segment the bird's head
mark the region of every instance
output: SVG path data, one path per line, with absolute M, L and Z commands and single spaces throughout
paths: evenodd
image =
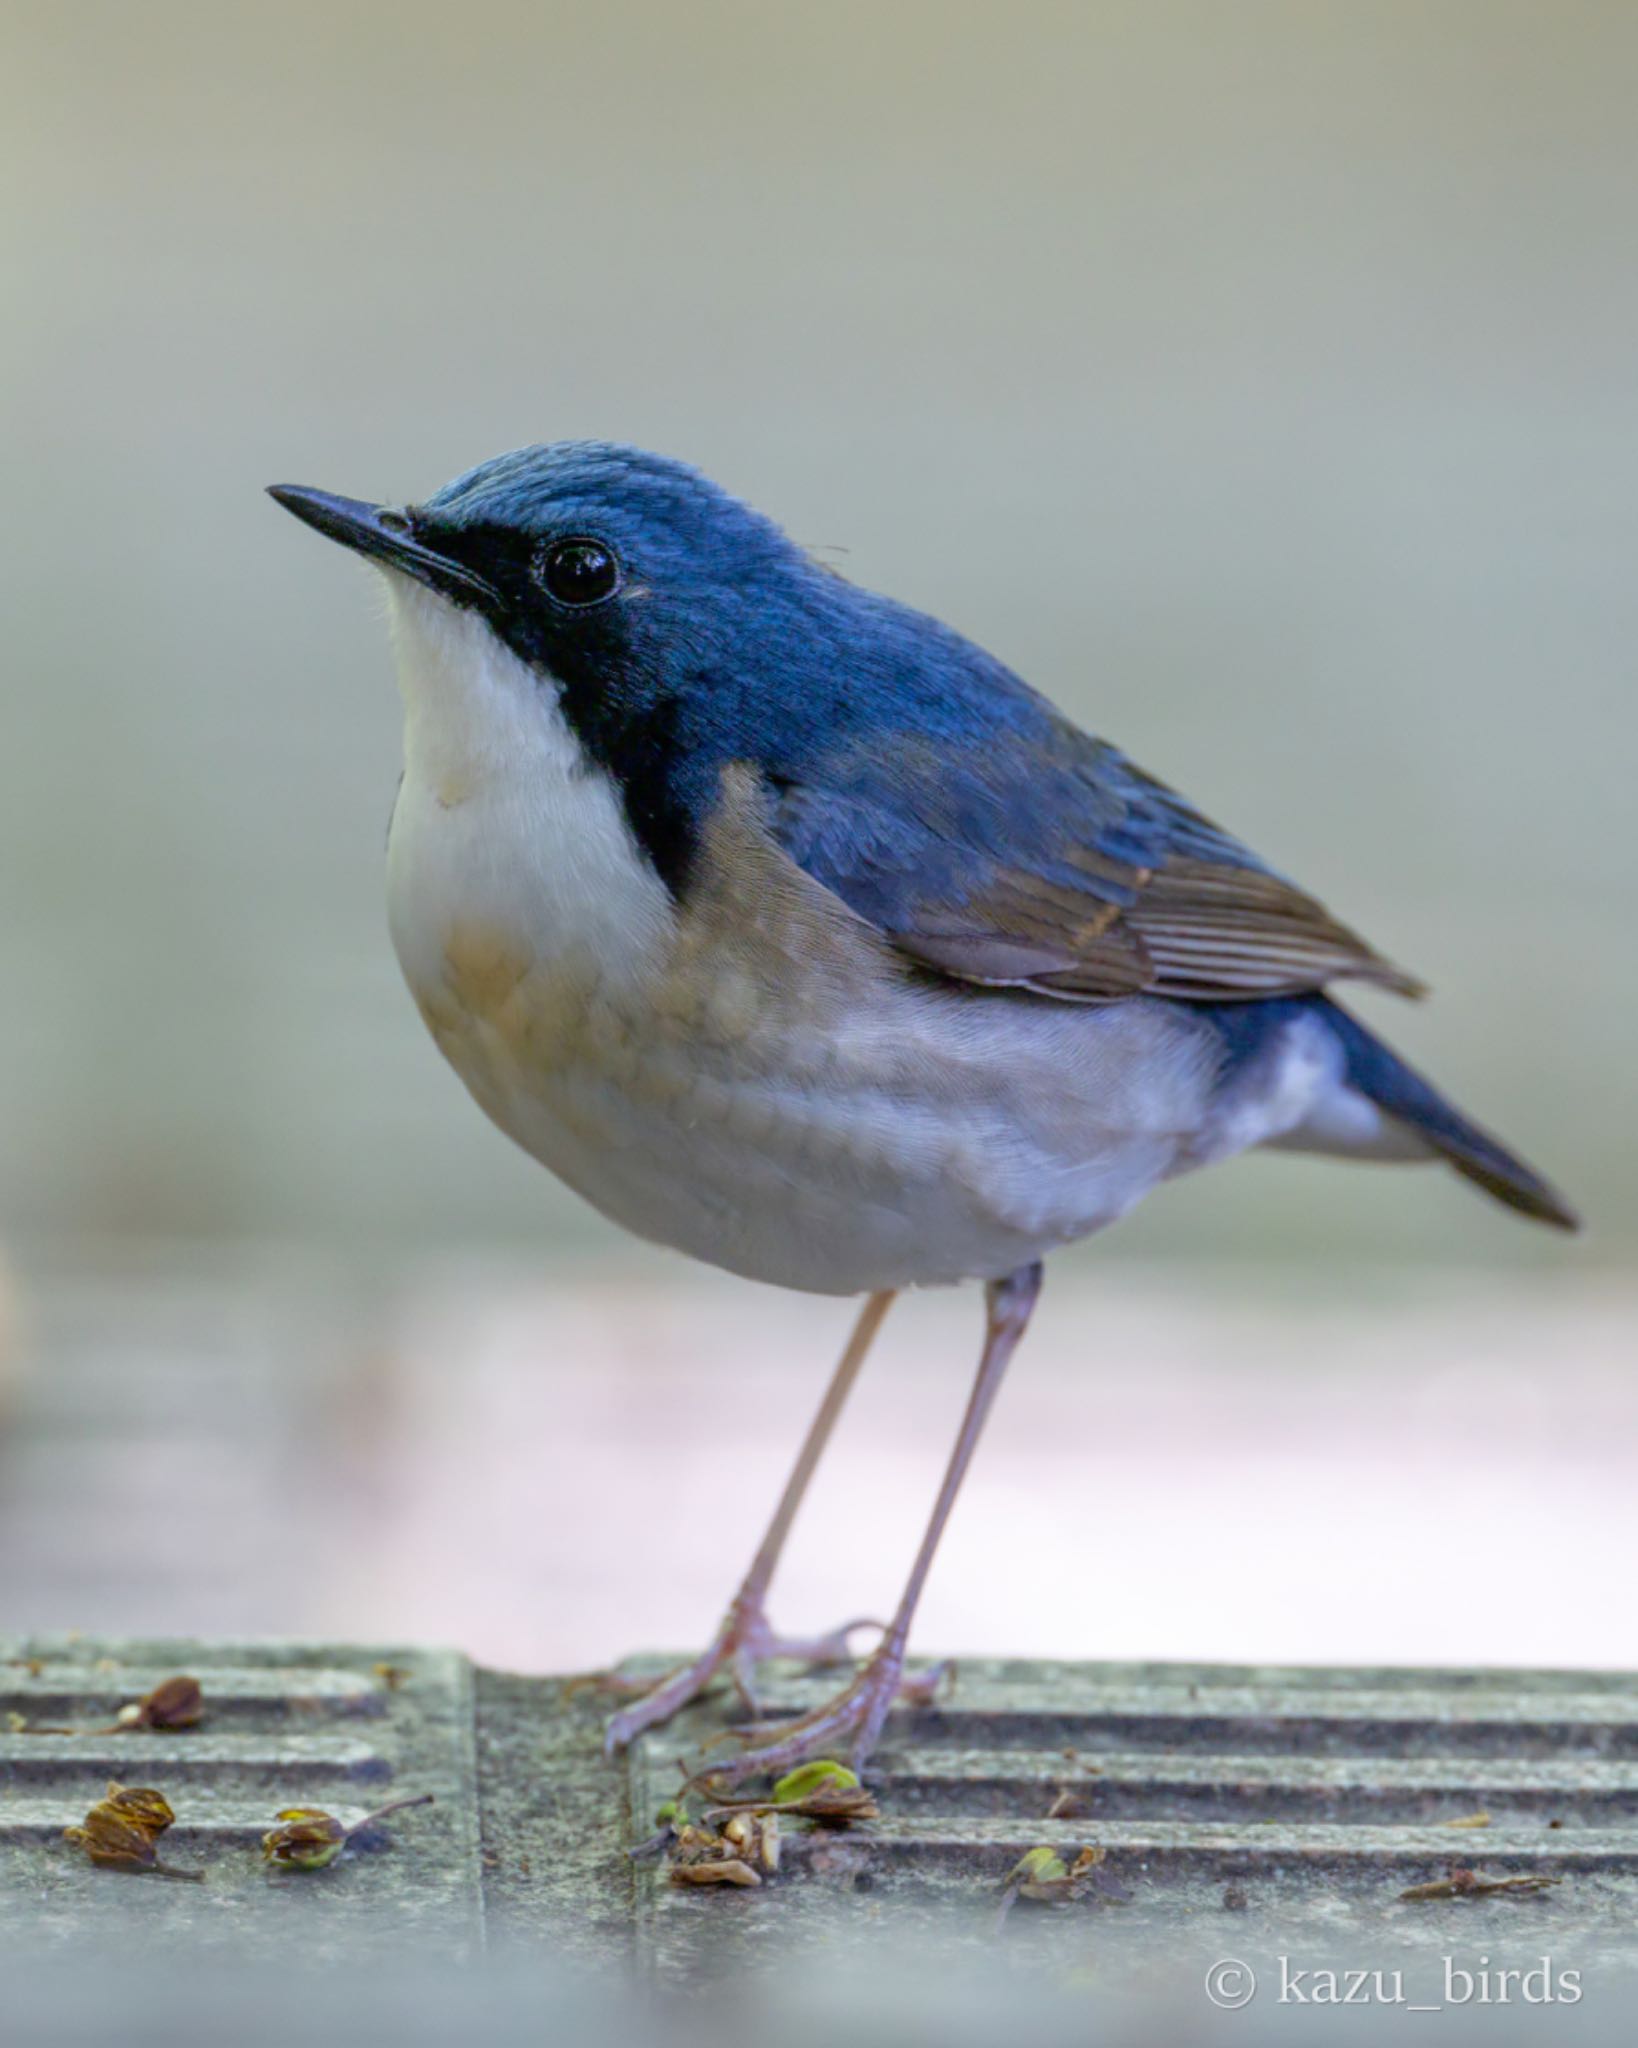
M 767 606 L 798 594 L 816 573 L 807 558 L 768 520 L 683 463 L 608 443 L 568 442 L 516 450 L 471 469 L 418 505 L 379 506 L 297 486 L 271 486 L 271 495 L 304 522 L 452 607 L 477 614 L 497 638 L 545 678 L 621 700 L 686 689 L 690 671 L 709 667 L 742 634 L 748 608 L 765 618 Z
M 617 782 L 633 830 L 668 883 L 684 870 L 729 762 L 749 762 L 776 785 L 820 751 L 851 743 L 867 749 L 880 731 L 971 726 L 975 737 L 997 717 L 987 682 L 998 666 L 936 622 L 847 582 L 788 539 L 778 526 L 684 463 L 609 443 L 567 442 L 515 450 L 467 472 L 419 504 L 389 508 L 295 486 L 273 486 L 272 495 L 296 516 L 389 572 L 411 726 L 435 727 L 448 739 L 483 740 L 479 726 L 563 716 L 584 754 Z
M 388 572 L 411 721 L 474 725 L 501 711 L 494 688 L 482 693 L 462 687 L 497 642 L 513 661 L 487 661 L 487 674 L 507 676 L 507 718 L 564 716 L 589 757 L 618 781 L 634 826 L 660 867 L 684 859 L 727 759 L 772 759 L 844 722 L 848 599 L 861 596 L 790 541 L 776 525 L 686 464 L 631 448 L 595 442 L 565 442 L 514 450 L 466 472 L 419 504 L 386 507 L 297 486 L 272 486 L 271 495 L 295 516 Z

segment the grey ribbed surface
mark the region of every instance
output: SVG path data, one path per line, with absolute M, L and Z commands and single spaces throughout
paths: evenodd
M 0 1954 L 8 1938 L 28 1950 L 119 1933 L 162 1943 L 173 1936 L 194 1951 L 245 1949 L 360 1957 L 411 1948 L 456 1960 L 476 1956 L 483 1941 L 471 1668 L 455 1653 L 338 1647 L 14 1639 L 0 1642 L 0 1716 L 18 1714 L 31 1724 L 96 1729 L 167 1676 L 190 1672 L 204 1687 L 207 1719 L 196 1729 L 110 1733 L 0 1732 Z M 186 1884 L 94 1866 L 62 1837 L 115 1779 L 164 1791 L 177 1816 L 160 1845 L 163 1861 L 206 1872 L 204 1883 Z M 259 1853 L 260 1838 L 283 1807 L 319 1805 L 349 1823 L 391 1799 L 431 1791 L 436 1804 L 392 1819 L 348 1860 L 323 1873 L 269 1873 Z M 393 1686 L 373 1667 L 394 1666 Z
M 896 1717 L 871 1772 L 883 1817 L 850 1835 L 796 1835 L 787 1845 L 788 1880 L 736 1897 L 725 1915 L 715 1895 L 673 1889 L 656 1870 L 646 1872 L 638 1910 L 649 1962 L 663 1973 L 717 1951 L 725 1922 L 742 1956 L 830 1915 L 843 1894 L 859 1924 L 943 1925 L 966 1943 L 1001 1939 L 1056 1965 L 1113 1968 L 1147 1955 L 1192 1968 L 1221 1956 L 1283 1951 L 1336 1965 L 1389 1955 L 1433 1967 L 1445 1953 L 1488 1942 L 1503 1963 L 1546 1944 L 1562 1961 L 1617 1969 L 1638 1955 L 1638 1680 L 1623 1674 L 1246 1668 L 977 1662 L 960 1665 L 952 1692 L 934 1708 Z M 1020 1906 L 996 1935 L 995 1908 L 1012 1864 L 1039 1844 L 1105 1850 L 1104 1882 L 1060 1913 Z M 1561 1884 L 1534 1896 L 1415 1903 L 1400 1899 L 1406 1887 L 1443 1876 L 1454 1863 L 1497 1874 L 1548 1872 Z M 641 1804 L 649 1808 L 676 1783 L 677 1728 L 649 1737 L 639 1772 Z M 796 1709 L 820 1696 L 813 1678 L 770 1689 L 769 1708 Z M 1045 1818 L 1062 1790 L 1083 1802 L 1075 1819 Z M 1488 1826 L 1452 1826 L 1484 1811 Z
M 647 1739 L 624 1767 L 603 1762 L 597 1738 L 607 1700 L 544 1680 L 477 1672 L 456 1654 L 313 1645 L 0 1641 L 0 1713 L 91 1728 L 173 1671 L 201 1678 L 209 1719 L 192 1731 L 0 1735 L 0 1953 L 60 1952 L 110 1936 L 210 1953 L 463 1962 L 484 1955 L 636 1964 L 663 1983 L 767 1959 L 783 1940 L 814 1932 L 994 1943 L 1064 1965 L 1157 1955 L 1194 1960 L 1273 1947 L 1430 1959 L 1463 1943 L 1551 1951 L 1585 1969 L 1630 1964 L 1638 1918 L 1638 1681 L 1618 1674 L 1303 1671 L 971 1663 L 938 1705 L 894 1718 L 874 1773 L 881 1819 L 841 1834 L 788 1826 L 782 1872 L 757 1892 L 677 1890 L 658 1861 L 631 1863 L 624 1853 L 677 1785 L 677 1756 L 723 1725 L 712 1701 Z M 163 1789 L 179 1816 L 162 1847 L 170 1862 L 205 1870 L 205 1883 L 186 1886 L 94 1868 L 61 1836 L 114 1778 Z M 397 1818 L 377 1844 L 313 1876 L 269 1874 L 256 1845 L 279 1806 L 321 1804 L 350 1820 L 386 1799 L 430 1790 L 438 1804 Z M 1104 1848 L 1103 1880 L 1062 1913 L 1019 1907 L 999 1931 L 995 1913 L 1008 1869 L 1041 1843 Z M 1456 1864 L 1558 1875 L 1559 1886 L 1535 1897 L 1406 1904 L 1400 1892 Z M 820 1679 L 775 1674 L 768 1704 L 791 1709 L 815 1698 Z M 1061 1791 L 1083 1802 L 1074 1819 L 1045 1818 Z M 1451 1826 L 1484 1810 L 1488 1826 Z

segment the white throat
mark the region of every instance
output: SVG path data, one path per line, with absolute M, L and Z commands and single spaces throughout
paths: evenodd
M 389 842 L 389 911 L 393 940 L 412 990 L 420 997 L 441 978 L 450 943 L 479 930 L 541 967 L 562 959 L 615 983 L 643 973 L 663 948 L 672 926 L 671 900 L 633 837 L 612 780 L 585 753 L 564 716 L 554 683 L 511 653 L 476 612 L 455 606 L 398 573 L 388 572 L 393 638 L 405 712 L 404 775 Z

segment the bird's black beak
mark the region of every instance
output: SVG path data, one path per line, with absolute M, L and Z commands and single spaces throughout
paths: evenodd
M 357 553 L 419 581 L 453 601 L 469 605 L 496 602 L 494 587 L 465 565 L 430 543 L 410 513 L 299 486 L 275 485 L 267 488 L 271 497 L 300 520 Z

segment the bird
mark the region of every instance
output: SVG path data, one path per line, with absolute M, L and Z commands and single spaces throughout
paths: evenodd
M 384 505 L 290 484 L 269 487 L 281 507 L 384 572 L 404 719 L 403 769 L 387 843 L 388 929 L 410 991 L 433 1038 L 488 1118 L 595 1208 L 632 1233 L 738 1275 L 807 1293 L 862 1298 L 856 1324 L 757 1553 L 707 1648 L 612 1715 L 605 1746 L 615 1753 L 726 1676 L 754 1703 L 757 1667 L 776 1654 L 853 1665 L 837 1693 L 793 1720 L 744 1726 L 728 1782 L 832 1753 L 867 1761 L 900 1694 L 914 1610 L 992 1402 L 1037 1301 L 1045 1257 L 1112 1224 L 1161 1183 L 1261 1146 L 1387 1162 L 1438 1161 L 1521 1216 L 1573 1230 L 1577 1217 L 1548 1183 L 1391 1050 L 1334 992 L 1350 982 L 1417 997 L 1424 987 L 1230 833 L 948 625 L 855 583 L 689 464 L 615 443 L 571 440 L 523 447 L 479 464 L 417 504 Z M 907 1288 L 969 1283 L 984 1289 L 985 1334 L 965 1412 L 904 1592 L 867 1657 L 848 1658 L 855 1622 L 810 1640 L 779 1636 L 768 1617 L 768 1589 L 805 1489 L 893 1299 Z

